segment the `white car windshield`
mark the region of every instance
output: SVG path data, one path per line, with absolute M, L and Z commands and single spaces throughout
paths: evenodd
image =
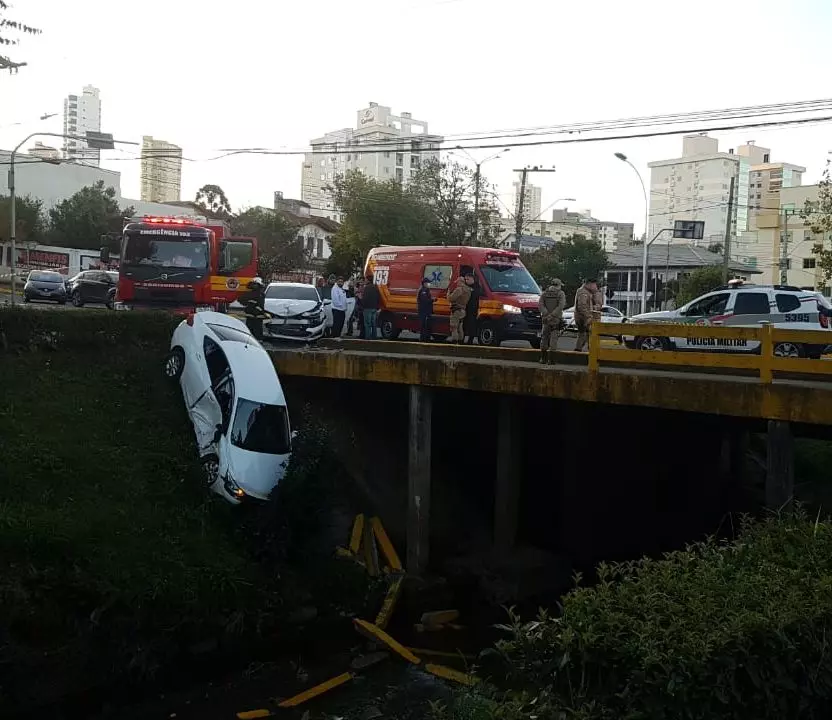
M 273 405 L 241 398 L 239 398 L 230 438 L 232 445 L 241 449 L 253 452 L 281 455 L 291 452 L 291 442 L 287 410 L 285 406 Z
M 270 285 L 266 290 L 265 297 L 269 299 L 298 300 L 306 300 L 320 303 L 320 299 L 317 290 L 311 286 Z

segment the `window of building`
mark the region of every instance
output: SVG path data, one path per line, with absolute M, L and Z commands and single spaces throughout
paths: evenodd
M 389 151 L 385 151 L 384 153 L 384 157 L 387 158 L 391 157 L 390 156 L 390 152 Z
M 387 166 L 385 166 L 384 169 L 385 174 L 388 174 L 389 176 L 390 170 L 391 169 Z
M 403 153 L 396 153 L 396 165 L 398 166 L 402 166 L 403 164 Z
M 321 167 L 324 167 L 325 165 L 325 161 L 323 158 L 320 162 Z
M 323 172 L 320 176 L 320 180 L 326 180 L 326 174 L 324 173 Z
M 812 269 L 816 267 L 816 258 L 803 258 L 803 269 Z
M 323 256 L 323 238 L 317 238 L 317 242 L 316 255 L 317 258 L 322 258 Z
M 771 154 L 768 153 L 764 154 L 763 161 L 765 163 L 769 163 L 770 161 L 770 155 Z

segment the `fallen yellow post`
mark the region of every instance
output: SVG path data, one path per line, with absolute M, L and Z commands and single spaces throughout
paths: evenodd
M 354 619 L 353 621 L 357 631 L 369 639 L 383 644 L 407 661 L 415 665 L 419 665 L 422 661 L 415 655 L 380 628 L 373 624 L 361 619 Z
M 284 701 L 280 702 L 278 706 L 282 708 L 293 707 L 300 705 L 333 689 L 346 683 L 355 677 L 352 673 L 347 672 L 329 679 Z
M 390 568 L 394 571 L 402 571 L 403 567 L 394 547 L 381 522 L 378 517 L 373 517 L 370 522 L 374 533 L 383 554 Z
M 358 514 L 354 520 L 350 538 L 349 549 L 353 554 L 357 554 L 360 548 L 364 527 L 364 514 Z
M 466 686 L 472 686 L 478 683 L 479 679 L 472 675 L 466 674 L 443 665 L 428 663 L 423 667 L 430 673 L 436 676 L 453 681 Z
M 420 622 L 426 627 L 437 628 L 447 624 L 452 623 L 458 619 L 460 615 L 459 610 L 447 610 L 428 612 L 422 614 Z
M 459 652 L 454 652 L 442 651 L 425 648 L 416 648 L 410 647 L 409 650 L 418 656 L 439 657 L 468 661 L 472 661 L 476 659 L 475 656 L 470 655 Z
M 398 575 L 391 583 L 381 608 L 375 620 L 375 625 L 383 630 L 385 630 L 394 611 L 396 603 L 400 594 L 403 582 L 403 577 Z
M 261 718 L 270 717 L 274 715 L 269 710 L 261 709 L 260 710 L 246 711 L 237 713 L 237 717 L 241 720 L 252 720 L 257 718 Z

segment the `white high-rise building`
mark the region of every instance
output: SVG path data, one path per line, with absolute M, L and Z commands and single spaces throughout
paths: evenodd
M 301 199 L 310 205 L 310 213 L 338 221 L 342 219 L 326 189 L 336 177 L 352 170 L 359 170 L 369 177 L 382 181 L 394 180 L 406 185 L 413 173 L 425 162 L 438 159 L 443 137 L 429 134 L 427 122 L 414 120 L 409 112 L 402 112 L 399 116 L 392 114 L 391 109 L 371 102 L 368 107 L 357 111 L 356 127 L 337 130 L 311 141 L 312 152 L 306 153 L 303 164 Z
M 540 219 L 542 204 L 542 189 L 527 182 L 525 186 L 523 209 L 523 217 L 531 221 Z M 520 204 L 520 194 L 521 182 L 514 182 L 515 200 L 515 216 L 518 213 Z
M 89 85 L 84 87 L 81 95 L 69 95 L 64 101 L 64 113 L 63 134 L 76 137 L 65 139 L 63 148 L 64 158 L 84 164 L 98 167 L 100 163 L 100 149 L 89 148 L 85 142 L 76 138 L 84 137 L 87 131 L 100 132 L 101 126 L 101 103 L 98 89 Z
M 180 201 L 181 185 L 182 150 L 180 147 L 162 140 L 155 139 L 151 136 L 144 136 L 141 151 L 141 200 L 145 202 L 163 203 L 176 202 Z

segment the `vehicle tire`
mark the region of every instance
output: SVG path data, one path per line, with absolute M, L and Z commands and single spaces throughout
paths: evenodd
M 168 354 L 164 363 L 164 374 L 166 378 L 174 382 L 179 380 L 184 370 L 185 362 L 185 355 L 182 347 L 174 347 Z
M 530 343 L 533 349 L 540 349 L 541 345 L 541 339 L 540 337 L 536 337 L 529 340 Z
M 201 463 L 204 481 L 206 488 L 210 488 L 216 483 L 219 478 L 219 458 L 215 453 L 211 453 L 201 458 Z
M 780 342 L 774 344 L 773 353 L 775 357 L 783 357 L 800 358 L 804 357 L 804 348 L 800 343 L 784 342 Z
M 106 308 L 110 310 L 114 310 L 114 306 L 115 302 L 114 296 L 109 296 L 105 304 Z
M 653 351 L 665 351 L 670 350 L 670 345 L 668 339 L 663 337 L 648 336 L 644 337 L 636 337 L 633 344 L 636 350 Z
M 395 327 L 395 317 L 390 313 L 382 313 L 379 319 L 379 325 L 382 338 L 388 340 L 396 340 L 400 336 L 401 330 Z
M 495 347 L 500 345 L 502 340 L 500 337 L 496 327 L 491 321 L 486 321 L 480 324 L 478 335 L 479 345 Z
M 72 293 L 71 299 L 73 306 L 78 308 L 83 307 L 83 302 L 81 298 L 80 291 L 76 290 Z

